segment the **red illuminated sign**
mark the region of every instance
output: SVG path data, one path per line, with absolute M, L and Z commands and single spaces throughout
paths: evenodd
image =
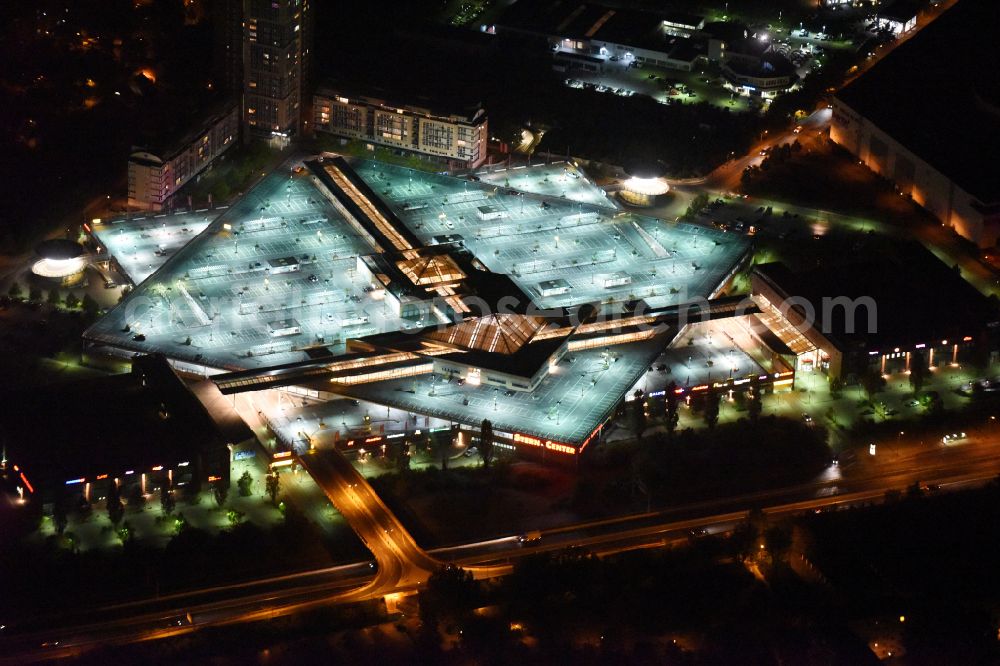
M 576 449 L 567 445 L 549 440 L 544 441 L 536 437 L 515 433 L 513 437 L 514 442 L 567 454 L 572 455 L 577 453 Z

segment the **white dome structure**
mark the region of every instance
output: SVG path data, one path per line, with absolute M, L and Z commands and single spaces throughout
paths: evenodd
M 665 170 L 660 162 L 653 161 L 639 162 L 625 168 L 629 176 L 619 193 L 619 197 L 627 204 L 636 207 L 651 207 L 657 204 L 660 199 L 669 192 L 670 188 L 665 178 Z
M 50 282 L 65 286 L 71 286 L 77 284 L 82 280 L 87 264 L 87 260 L 82 246 L 72 241 L 64 239 L 51 239 L 42 242 L 36 248 L 36 253 L 39 258 L 32 266 L 31 272 L 36 276 Z

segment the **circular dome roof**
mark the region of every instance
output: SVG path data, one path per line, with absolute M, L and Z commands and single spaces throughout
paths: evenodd
M 662 178 L 666 175 L 666 169 L 662 162 L 655 160 L 635 160 L 630 163 L 625 165 L 624 169 L 627 174 L 632 177 L 647 180 L 649 179 Z
M 42 258 L 52 260 L 67 260 L 74 259 L 81 256 L 84 251 L 81 245 L 73 241 L 65 239 L 52 239 L 41 242 L 35 249 L 36 253 Z

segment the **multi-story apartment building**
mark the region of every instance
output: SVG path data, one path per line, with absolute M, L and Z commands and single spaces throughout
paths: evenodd
M 302 125 L 303 91 L 307 86 L 312 45 L 312 11 L 311 0 L 243 0 L 243 124 L 250 134 L 285 139 L 298 133 Z
M 213 74 L 214 86 L 229 95 L 238 96 L 242 94 L 243 82 L 243 0 L 214 0 L 211 6 L 214 35 Z
M 326 87 L 319 88 L 313 99 L 313 126 L 315 130 L 347 138 L 363 140 L 372 144 L 433 156 L 451 167 L 474 168 L 485 162 L 487 152 L 488 126 L 486 113 L 480 103 L 445 108 L 441 103 L 424 100 L 390 101 L 381 96 L 348 92 L 344 87 Z
M 134 147 L 128 162 L 128 197 L 130 206 L 159 210 L 186 183 L 203 170 L 215 159 L 238 141 L 240 120 L 239 105 L 233 102 L 212 114 L 193 132 L 161 149 L 153 147 Z

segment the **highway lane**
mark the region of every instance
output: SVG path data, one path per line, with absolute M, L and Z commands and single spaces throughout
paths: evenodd
M 61 658 L 78 655 L 89 649 L 103 645 L 124 644 L 187 633 L 205 626 L 219 626 L 238 621 L 248 621 L 256 616 L 276 617 L 332 603 L 358 601 L 367 598 L 364 592 L 373 578 L 369 576 L 344 579 L 336 583 L 304 586 L 294 585 L 282 590 L 248 594 L 234 598 L 196 604 L 185 602 L 160 607 L 155 610 L 126 614 L 91 611 L 91 617 L 102 619 L 73 626 L 64 624 L 47 629 L 34 629 L 25 633 L 12 633 L 17 627 L 8 627 L 0 643 L 0 663 L 22 663 L 29 660 Z M 155 599 L 152 606 L 160 606 Z
M 315 569 L 168 594 L 108 604 L 76 611 L 55 613 L 14 622 L 8 627 L 21 633 L 54 626 L 72 627 L 91 623 L 96 614 L 107 620 L 133 617 L 137 612 L 145 615 L 161 612 L 169 616 L 177 615 L 181 609 L 200 607 L 209 608 L 211 604 L 239 598 L 251 601 L 284 591 L 323 592 L 331 593 L 344 588 L 354 588 L 370 582 L 376 575 L 375 562 L 358 562 L 336 566 Z
M 93 647 L 128 643 L 176 636 L 209 626 L 222 626 L 269 619 L 338 603 L 347 603 L 374 598 L 371 582 L 330 594 L 328 590 L 292 590 L 188 608 L 182 607 L 110 622 L 97 623 L 67 631 L 40 632 L 3 641 L 0 663 L 25 663 L 29 661 L 78 655 Z M 513 543 L 505 554 L 462 558 L 458 564 L 477 566 L 489 561 L 498 575 L 508 572 L 517 558 L 544 552 L 564 552 L 569 545 L 600 556 L 627 551 L 677 543 L 691 538 L 690 530 L 703 528 L 714 534 L 729 532 L 748 517 L 745 510 L 584 536 L 575 534 L 569 529 L 559 532 L 564 538 L 554 539 L 548 534 L 536 545 L 523 547 Z M 779 516 L 883 501 L 888 487 L 764 507 L 765 514 Z M 945 479 L 930 479 L 943 487 L 979 485 L 996 478 L 991 474 L 973 472 Z M 395 592 L 415 590 L 415 586 L 397 588 Z
M 324 606 L 376 598 L 389 593 L 417 589 L 432 568 L 447 560 L 478 571 L 480 575 L 504 575 L 518 558 L 541 552 L 558 552 L 574 546 L 599 555 L 673 543 L 689 538 L 689 531 L 704 528 L 713 533 L 727 532 L 746 518 L 748 508 L 761 508 L 766 514 L 779 516 L 881 501 L 888 490 L 902 490 L 918 481 L 948 489 L 984 484 L 1000 474 L 1000 441 L 974 437 L 960 446 L 945 447 L 937 444 L 881 454 L 871 461 L 857 462 L 858 473 L 850 478 L 822 478 L 813 483 L 692 504 L 670 510 L 594 521 L 548 530 L 537 544 L 522 546 L 514 536 L 423 552 L 402 527 L 352 468 L 336 470 L 336 463 L 323 463 L 328 482 L 336 477 L 343 481 L 328 487 L 362 528 L 365 542 L 375 544 L 380 571 L 374 576 L 357 575 L 357 569 L 366 563 L 299 573 L 174 595 L 169 598 L 107 607 L 90 613 L 94 621 L 82 626 L 37 630 L 0 639 L 0 654 L 16 656 L 10 663 L 75 654 L 98 645 L 125 643 L 182 634 L 198 628 L 267 619 Z M 198 595 L 224 594 L 231 598 L 203 602 Z M 131 612 L 125 617 L 116 616 L 124 605 Z M 384 508 L 372 512 L 370 502 Z

